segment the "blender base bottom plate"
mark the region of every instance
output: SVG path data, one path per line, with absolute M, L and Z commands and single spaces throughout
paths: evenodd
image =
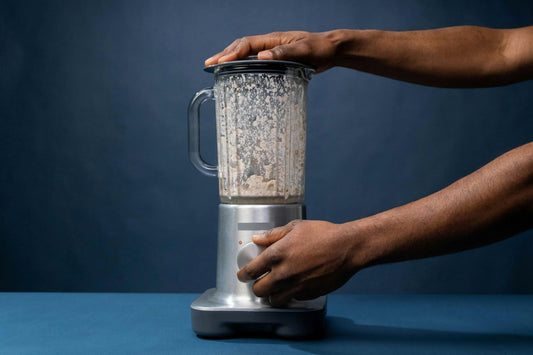
M 318 338 L 323 336 L 325 332 L 326 295 L 310 301 L 297 301 L 285 308 L 276 308 L 263 304 L 249 304 L 241 305 L 227 301 L 217 296 L 215 288 L 208 290 L 191 304 L 191 321 L 193 330 L 199 337 L 210 338 L 253 337 L 307 338 Z

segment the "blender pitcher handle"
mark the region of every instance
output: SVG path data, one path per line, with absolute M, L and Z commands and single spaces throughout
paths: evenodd
M 200 108 L 201 104 L 210 99 L 214 100 L 214 95 L 213 88 L 206 88 L 196 93 L 189 105 L 188 110 L 188 140 L 189 158 L 194 167 L 204 175 L 216 177 L 217 175 L 217 166 L 208 164 L 200 155 L 200 130 L 199 126 Z

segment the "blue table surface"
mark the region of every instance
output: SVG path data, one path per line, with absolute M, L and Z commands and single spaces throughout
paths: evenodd
M 46 293 L 0 293 L 0 354 L 255 354 L 375 354 L 502 354 L 533 354 L 533 295 L 332 295 L 328 296 L 327 334 L 324 339 L 309 341 L 294 341 L 266 338 L 246 338 L 207 340 L 199 338 L 191 331 L 189 304 L 199 295 L 193 294 Z

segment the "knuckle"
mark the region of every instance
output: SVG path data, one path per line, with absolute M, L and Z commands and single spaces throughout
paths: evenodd
M 275 238 L 277 235 L 285 233 L 284 232 L 284 228 L 283 226 L 281 227 L 277 227 L 273 228 L 266 232 L 265 232 L 264 236 L 267 238 Z
M 265 257 L 267 258 L 272 265 L 279 264 L 284 258 L 284 253 L 281 249 L 274 246 L 271 246 L 265 250 L 264 253 L 266 253 Z
M 253 265 L 247 264 L 241 269 L 241 273 L 246 276 L 248 276 L 252 275 L 253 271 L 252 266 Z
M 240 40 L 241 39 L 237 39 L 235 40 L 229 45 L 224 49 L 226 50 L 231 50 L 233 48 L 237 46 Z
M 276 230 L 273 229 L 269 230 L 265 232 L 264 231 L 263 237 L 265 240 L 269 240 L 273 238 L 272 237 L 275 235 L 275 231 Z
M 280 287 L 289 283 L 292 281 L 292 275 L 284 269 L 282 268 L 278 268 L 272 272 L 271 278 L 274 285 Z
M 269 237 L 273 235 L 278 231 L 279 227 L 274 227 L 276 228 L 273 228 L 265 232 L 264 235 L 265 237 Z
M 276 57 L 283 55 L 284 50 L 283 49 L 281 46 L 278 46 L 271 49 L 270 50 L 275 58 Z
M 243 281 L 247 281 L 251 279 L 253 279 L 252 274 L 249 269 L 249 267 L 250 266 L 246 265 L 240 270 L 239 270 L 237 274 L 239 279 Z
M 235 51 L 245 51 L 249 50 L 251 46 L 249 37 L 244 37 L 240 38 L 238 43 L 236 47 L 235 46 Z
M 301 219 L 296 219 L 289 222 L 289 226 L 291 229 L 294 228 L 302 223 L 304 221 Z

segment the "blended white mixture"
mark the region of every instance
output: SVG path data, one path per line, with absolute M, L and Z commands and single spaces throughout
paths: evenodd
M 297 76 L 266 73 L 222 74 L 216 82 L 214 89 L 216 101 L 218 152 L 218 170 L 221 201 L 227 203 L 292 203 L 302 201 L 304 196 L 305 151 L 306 139 L 306 80 Z

